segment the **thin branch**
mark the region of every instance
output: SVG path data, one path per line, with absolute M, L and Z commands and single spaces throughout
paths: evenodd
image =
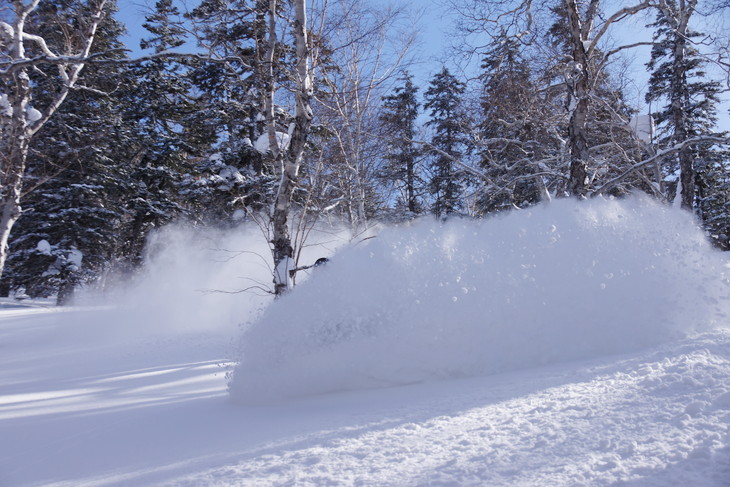
M 664 150 L 660 151 L 655 155 L 651 157 L 633 165 L 618 176 L 608 181 L 592 192 L 591 196 L 596 196 L 604 193 L 612 189 L 636 171 L 657 161 L 672 153 L 682 150 L 688 146 L 701 143 L 709 143 L 723 145 L 730 145 L 730 138 L 725 138 L 713 136 L 701 136 L 688 139 L 671 147 Z
M 271 295 L 275 294 L 271 290 L 260 285 L 250 286 L 250 287 L 238 290 L 228 290 L 206 289 L 197 289 L 196 292 L 201 292 L 205 294 L 239 294 L 250 291 L 255 290 L 260 290 L 265 294 L 257 294 L 260 296 Z

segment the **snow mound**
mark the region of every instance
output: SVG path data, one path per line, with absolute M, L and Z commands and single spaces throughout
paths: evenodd
M 289 295 L 270 306 L 242 337 L 238 364 L 228 385 L 234 400 L 246 403 L 274 402 L 283 398 L 342 390 L 377 387 L 494 373 L 603 355 L 630 352 L 712 328 L 726 322 L 730 299 L 728 259 L 710 246 L 690 215 L 640 198 L 619 201 L 598 199 L 584 202 L 566 200 L 481 221 L 457 220 L 441 223 L 430 220 L 384 231 L 376 238 L 344 250 L 312 278 Z

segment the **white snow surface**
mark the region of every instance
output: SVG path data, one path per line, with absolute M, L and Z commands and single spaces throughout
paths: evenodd
M 693 221 L 680 212 L 639 201 L 560 202 L 476 224 L 460 220 L 443 224 L 424 222 L 388 231 L 337 253 L 288 296 L 270 305 L 261 318 L 236 330 L 235 321 L 249 323 L 265 300 L 245 294 L 202 293 L 199 289 L 235 285 L 244 276 L 263 279 L 255 257 L 267 245 L 245 228 L 231 235 L 191 234 L 172 228 L 156 236 L 146 274 L 112 306 L 53 308 L 45 304 L 0 301 L 0 486 L 531 486 L 728 487 L 730 483 L 730 329 L 727 324 L 726 258 L 705 245 Z M 276 342 L 293 357 L 277 353 L 262 372 L 274 388 L 252 399 L 252 380 L 238 381 L 267 362 L 255 347 L 274 352 Z M 367 335 L 345 327 L 339 335 L 322 334 L 338 316 L 373 330 Z M 576 313 L 553 311 L 553 306 L 564 302 L 562 290 L 583 299 Z M 226 375 L 242 357 L 232 385 L 236 401 L 228 394 Z M 317 258 L 336 245 L 325 240 L 310 256 Z M 287 373 L 309 388 L 293 387 Z M 294 332 L 288 341 L 273 336 Z M 296 373 L 297 364 L 313 373 Z M 311 335 L 300 347 L 292 344 Z
M 42 118 L 42 113 L 38 110 L 30 106 L 29 105 L 26 109 L 26 119 L 27 123 L 32 124 L 36 122 Z
M 256 140 L 253 145 L 256 150 L 262 154 L 266 154 L 270 149 L 270 144 L 269 137 L 268 133 L 262 133 Z M 291 138 L 291 134 L 277 131 L 276 134 L 276 141 L 278 145 L 278 149 L 282 151 L 287 149 Z
M 12 117 L 13 111 L 8 98 L 7 94 L 2 93 L 0 96 L 0 115 L 3 115 L 7 117 Z
M 36 249 L 36 251 L 44 255 L 52 255 L 52 246 L 47 240 L 43 239 L 38 242 Z
M 66 258 L 67 261 L 78 268 L 80 267 L 83 259 L 83 252 L 77 249 L 72 247 L 68 252 Z

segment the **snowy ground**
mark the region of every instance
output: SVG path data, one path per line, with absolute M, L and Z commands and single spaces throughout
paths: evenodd
M 724 273 L 725 257 L 705 249 L 695 252 L 685 247 L 697 237 L 688 229 L 689 238 L 675 238 L 664 249 L 703 262 L 702 268 L 680 262 L 687 275 L 677 275 L 692 286 L 705 285 L 701 307 L 713 309 L 703 319 L 716 321 L 704 328 L 647 324 L 656 340 L 632 330 L 642 323 L 613 323 L 611 346 L 598 348 L 592 327 L 581 331 L 566 321 L 553 324 L 549 335 L 530 335 L 521 351 L 511 347 L 506 353 L 518 358 L 510 362 L 492 345 L 490 359 L 475 361 L 456 356 L 471 342 L 485 337 L 513 345 L 533 329 L 515 322 L 513 334 L 500 327 L 497 334 L 474 327 L 458 328 L 467 342 L 444 338 L 445 350 L 430 362 L 407 345 L 414 342 L 419 350 L 429 343 L 408 327 L 388 331 L 369 328 L 365 339 L 348 331 L 302 347 L 275 340 L 260 327 L 298 307 L 295 296 L 276 304 L 241 335 L 236 325 L 245 310 L 257 315 L 256 304 L 239 302 L 243 297 L 213 295 L 171 303 L 160 296 L 181 296 L 178 286 L 188 282 L 180 275 L 157 282 L 138 287 L 154 295 L 155 313 L 132 291 L 132 303 L 61 310 L 42 303 L 0 303 L 0 486 L 383 486 L 730 486 L 730 330 L 721 313 L 728 309 L 710 276 Z M 342 268 L 357 262 L 359 252 L 377 264 L 380 244 L 400 260 L 405 240 L 440 280 L 450 267 L 436 257 L 434 248 L 467 251 L 466 232 L 452 227 L 448 246 L 421 237 L 435 233 L 431 224 L 407 230 L 398 237 L 383 235 L 370 250 L 343 253 Z M 533 251 L 522 299 L 552 275 L 535 271 L 546 258 L 540 254 L 560 241 L 586 244 L 586 237 L 563 213 L 548 224 L 541 251 Z M 273 393 L 256 397 L 247 395 L 262 390 L 260 382 L 233 383 L 235 402 L 227 390 L 229 371 L 246 377 L 255 369 L 265 375 L 266 357 L 251 352 L 251 347 L 278 344 L 295 355 L 291 360 L 269 362 Z M 624 266 L 624 274 L 641 275 L 640 281 L 619 281 L 634 294 L 663 264 L 659 257 L 641 272 Z M 335 294 L 340 310 L 327 308 L 327 317 L 365 317 L 368 310 Z M 300 288 L 302 297 L 339 278 L 335 265 Z M 500 233 L 515 225 L 538 238 L 544 217 L 536 228 L 517 218 L 498 224 Z M 654 288 L 641 297 L 648 308 L 672 305 Z M 461 265 L 454 265 L 473 296 L 481 283 Z M 416 311 L 414 307 L 398 310 L 375 310 L 384 323 Z M 423 320 L 446 304 L 421 290 L 433 309 L 416 315 Z M 659 226 L 682 227 L 673 215 L 651 215 Z M 294 374 L 295 368 L 312 362 L 317 375 Z M 598 239 L 587 244 L 608 260 L 625 251 L 599 252 Z M 345 353 L 350 353 L 355 366 L 334 370 Z M 610 307 L 629 299 L 623 291 L 606 300 Z M 299 315 L 303 326 L 320 316 L 316 310 Z M 570 285 L 578 288 L 592 282 L 596 271 Z M 195 272 L 196 286 L 208 287 L 204 272 Z M 498 318 L 503 312 L 493 295 L 490 307 Z M 307 387 L 286 388 L 292 375 Z M 376 353 L 380 367 L 357 352 Z M 448 308 L 453 317 L 463 319 L 469 312 Z M 593 266 L 605 276 L 607 260 L 599 261 Z M 458 288 L 445 283 L 449 303 Z M 182 252 L 189 267 L 198 253 Z M 421 329 L 430 338 L 438 328 L 424 325 Z M 616 207 L 601 207 L 599 222 Z M 208 262 L 206 272 L 221 276 Z M 485 236 L 482 230 L 473 231 L 478 241 Z M 606 314 L 595 301 L 596 316 Z M 404 371 L 405 360 L 418 366 Z
M 62 312 L 43 309 L 3 309 L 0 313 L 0 385 L 0 486 L 222 485 L 261 486 L 391 485 L 558 486 L 588 485 L 665 486 L 730 486 L 730 330 L 719 330 L 637 353 L 490 376 L 318 396 L 265 406 L 242 406 L 231 403 L 226 392 L 229 344 L 224 336 L 147 337 L 143 340 L 112 340 L 103 336 L 89 337 L 83 326 L 69 327 L 74 318 L 93 311 Z

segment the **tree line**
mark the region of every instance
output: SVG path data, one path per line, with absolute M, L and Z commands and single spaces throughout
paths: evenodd
M 639 190 L 695 213 L 718 248 L 730 249 L 730 191 L 728 135 L 716 130 L 720 94 L 729 87 L 707 73 L 710 65 L 725 69 L 726 42 L 694 31 L 695 20 L 709 13 L 727 12 L 727 5 L 696 0 L 645 0 L 629 6 L 606 5 L 605 0 L 557 0 L 537 6 L 530 1 L 452 0 L 450 6 L 467 37 L 460 50 L 480 61 L 468 77 L 445 65 L 420 86 L 409 70 L 414 34 L 407 26 L 409 10 L 361 0 L 203 0 L 184 12 L 174 0 L 158 0 L 146 18 L 141 46 L 148 54 L 134 59 L 121 41 L 126 28 L 115 18 L 116 0 L 10 0 L 0 13 L 0 294 L 57 295 L 60 303 L 68 302 L 79 285 L 102 285 L 109 276 L 132 275 L 142 264 L 150 231 L 173 221 L 185 221 L 194 227 L 231 227 L 247 221 L 258 224 L 271 244 L 272 294 L 282 294 L 294 284 L 298 270 L 309 265 L 298 258 L 311 227 L 322 220 L 348 225 L 357 233 L 375 222 L 399 222 L 425 215 L 474 217 L 526 207 L 558 197 L 622 196 Z M 628 95 L 622 55 L 640 44 L 649 44 L 647 101 L 654 109 L 652 114 L 640 113 Z M 617 25 L 641 14 L 654 35 L 650 42 L 620 43 L 610 37 Z

